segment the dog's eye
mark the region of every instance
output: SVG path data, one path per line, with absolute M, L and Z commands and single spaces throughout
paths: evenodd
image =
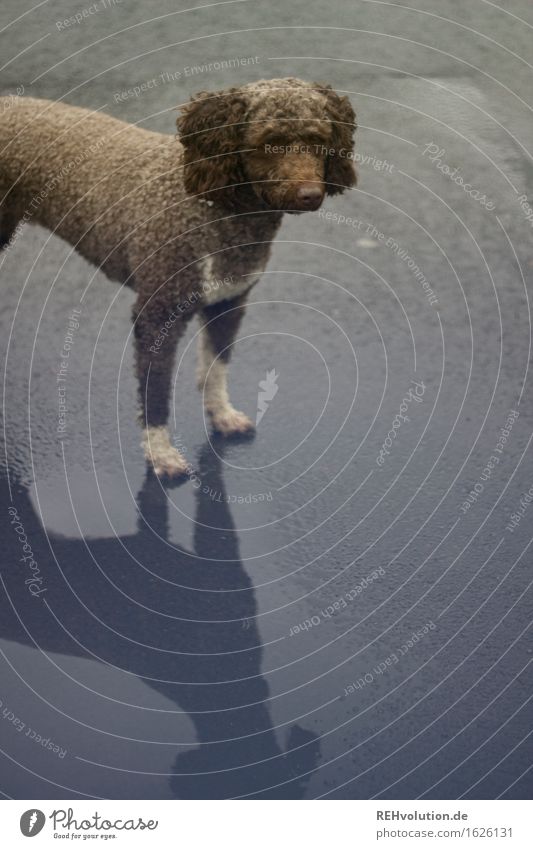
M 324 153 L 327 149 L 328 145 L 324 139 L 317 136 L 311 139 L 309 143 L 310 146 L 316 149 L 317 153 Z

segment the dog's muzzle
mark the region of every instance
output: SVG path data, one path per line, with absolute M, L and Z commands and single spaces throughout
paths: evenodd
M 309 182 L 303 182 L 298 188 L 295 195 L 294 204 L 295 209 L 303 211 L 316 211 L 321 205 L 324 199 L 325 193 L 324 189 L 320 184 Z

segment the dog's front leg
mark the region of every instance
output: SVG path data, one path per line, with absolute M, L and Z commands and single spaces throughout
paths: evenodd
M 203 391 L 204 407 L 210 418 L 214 429 L 226 436 L 249 433 L 254 430 L 253 422 L 243 413 L 236 410 L 230 403 L 227 386 L 227 368 L 231 356 L 233 342 L 244 314 L 247 293 L 232 300 L 225 300 L 204 307 L 199 313 L 203 326 L 199 337 L 197 379 L 198 388 Z
M 190 317 L 173 312 L 170 304 L 163 302 L 159 294 L 147 302 L 139 301 L 134 310 L 135 357 L 140 406 L 140 418 L 143 429 L 143 446 L 145 458 L 153 467 L 158 476 L 178 477 L 187 474 L 190 468 L 185 458 L 170 442 L 167 424 L 169 412 L 171 386 L 176 347 Z

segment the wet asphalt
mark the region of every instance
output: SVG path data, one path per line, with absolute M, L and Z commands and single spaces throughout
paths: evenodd
M 295 76 L 329 82 L 350 96 L 358 115 L 358 187 L 313 214 L 285 217 L 265 277 L 254 290 L 230 371 L 233 402 L 254 417 L 262 382 L 274 369 L 277 388 L 252 441 L 224 443 L 207 431 L 194 381 L 193 326 L 182 344 L 175 385 L 173 433 L 195 469 L 195 477 L 178 487 L 164 487 L 146 471 L 139 446 L 130 323 L 132 298 L 43 229 L 28 227 L 0 262 L 5 448 L 2 452 L 1 783 L 2 794 L 15 798 L 422 798 L 426 799 L 525 798 L 530 794 L 530 594 L 533 495 L 530 289 L 533 271 L 532 61 L 533 7 L 525 0 L 505 4 L 420 0 L 408 6 L 381 2 L 227 2 L 193 10 L 190 3 L 100 3 L 78 23 L 64 20 L 92 4 L 4 2 L 0 14 L 1 92 L 46 97 L 102 110 L 149 128 L 172 133 L 177 106 L 199 89 L 218 89 L 266 77 Z M 72 310 L 80 310 L 70 344 L 65 433 L 58 435 L 57 370 Z

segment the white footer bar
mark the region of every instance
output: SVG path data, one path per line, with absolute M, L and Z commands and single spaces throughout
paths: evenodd
M 371 846 L 417 849 L 440 849 L 446 847 L 496 847 L 514 849 L 530 849 L 533 845 L 531 820 L 528 801 L 366 801 L 362 800 L 346 801 L 199 801 L 118 800 L 114 801 L 21 801 L 5 800 L 0 807 L 1 843 L 7 847 L 28 846 L 28 838 L 36 837 L 35 847 L 68 844 L 127 847 L 196 847 L 208 849 L 219 846 L 252 847 L 256 849 L 287 849 L 303 847 L 328 847 L 366 849 Z

